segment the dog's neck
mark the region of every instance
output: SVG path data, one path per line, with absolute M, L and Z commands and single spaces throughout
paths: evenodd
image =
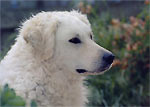
M 75 105 L 79 106 L 84 105 L 85 101 L 87 101 L 85 94 L 87 94 L 85 87 L 83 87 L 83 81 L 84 77 L 79 75 L 80 74 L 74 73 L 70 71 L 65 67 L 60 67 L 63 65 L 57 65 L 57 62 L 55 62 L 56 60 L 54 59 L 50 59 L 52 60 L 46 60 L 42 62 L 41 62 L 44 68 L 43 71 L 47 76 L 47 80 L 52 81 L 48 83 L 45 83 L 50 85 L 52 89 L 54 84 L 55 85 L 55 89 L 54 89 L 58 95 L 53 95 L 53 98 L 56 98 L 60 103 L 60 106 L 70 105 Z M 55 104 L 55 102 L 59 102 L 58 101 L 54 101 L 50 103 L 54 105 L 59 105 L 59 104 Z M 61 105 L 61 104 L 65 104 L 66 105 Z M 56 65 L 54 65 L 55 63 Z M 47 90 L 49 90 L 48 88 Z M 76 97 L 77 96 L 79 97 Z M 78 104 L 80 105 L 77 105 Z

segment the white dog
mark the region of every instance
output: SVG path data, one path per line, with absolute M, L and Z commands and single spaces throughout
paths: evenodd
M 10 87 L 15 89 L 17 94 L 23 97 L 26 101 L 28 105 L 33 98 L 36 101 L 39 107 L 43 107 L 66 106 L 83 106 L 87 101 L 86 97 L 87 91 L 83 83 L 84 75 L 91 75 L 100 74 L 109 69 L 113 61 L 114 57 L 112 53 L 96 44 L 93 40 L 93 34 L 91 29 L 90 24 L 86 16 L 80 13 L 75 11 L 69 12 L 42 12 L 32 17 L 23 24 L 20 30 L 19 36 L 17 37 L 16 42 L 8 53 L 5 57 L 1 62 L 0 67 L 0 87 L 7 83 L 11 86 Z

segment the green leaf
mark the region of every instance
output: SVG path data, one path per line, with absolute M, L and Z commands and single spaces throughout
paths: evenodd
M 17 96 L 13 99 L 9 100 L 5 106 L 10 106 L 21 107 L 19 106 L 24 107 L 25 107 L 25 101 L 23 101 L 23 99 L 19 96 Z
M 33 99 L 31 102 L 31 107 L 37 107 L 37 105 L 35 101 Z

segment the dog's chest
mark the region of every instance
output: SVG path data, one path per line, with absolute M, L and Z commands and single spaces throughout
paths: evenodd
M 50 105 L 57 106 L 83 106 L 86 100 L 86 94 L 85 96 L 86 90 L 82 83 L 82 80 L 75 81 L 75 79 L 70 77 L 68 78 L 64 76 L 61 75 L 63 74 L 56 74 L 54 75 L 48 79 L 46 84 L 41 87 L 37 87 L 36 91 L 37 95 L 37 101 L 41 104 L 43 104 L 40 106 L 48 105 L 48 102 Z M 46 99 L 43 103 L 43 100 L 41 99 Z M 59 78 L 56 77 L 58 76 Z M 60 75 L 62 76 L 59 76 Z

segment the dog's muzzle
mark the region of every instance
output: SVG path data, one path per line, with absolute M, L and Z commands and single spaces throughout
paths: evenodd
M 102 73 L 104 71 L 110 68 L 111 64 L 112 64 L 115 57 L 112 53 L 105 53 L 101 59 L 102 61 L 102 63 L 98 69 L 94 71 L 89 71 L 85 69 L 76 69 L 77 72 L 81 74 L 89 74 L 89 75 Z

